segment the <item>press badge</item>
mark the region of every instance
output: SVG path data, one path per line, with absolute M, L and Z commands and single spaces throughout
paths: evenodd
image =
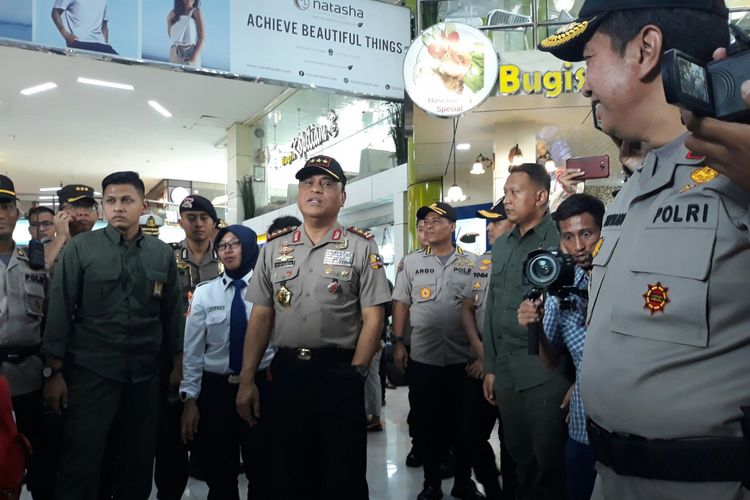
M 163 293 L 163 289 L 164 283 L 159 281 L 152 281 L 152 297 L 155 298 L 162 298 Z

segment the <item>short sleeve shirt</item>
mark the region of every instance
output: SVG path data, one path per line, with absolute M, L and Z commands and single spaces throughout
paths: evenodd
M 106 44 L 102 30 L 102 26 L 103 22 L 108 21 L 107 8 L 108 0 L 55 0 L 54 8 L 64 10 L 63 19 L 66 25 L 66 29 L 76 37 L 78 41 L 84 42 Z

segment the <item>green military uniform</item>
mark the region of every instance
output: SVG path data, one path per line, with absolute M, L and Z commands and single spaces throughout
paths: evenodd
M 528 354 L 528 328 L 518 325 L 517 312 L 527 290 L 522 281 L 522 265 L 529 251 L 559 246 L 559 235 L 551 217 L 547 214 L 538 225 L 521 236 L 518 226 L 494 243 L 492 251 L 492 268 L 487 302 L 483 341 L 485 373 L 495 374 L 495 393 L 503 424 L 508 452 L 518 465 L 519 498 L 536 498 L 561 494 L 563 486 L 563 450 L 567 434 L 562 413 L 559 408 L 570 383 L 562 374 L 568 366 L 564 363 L 552 370 L 543 367 L 538 357 Z
M 69 393 L 69 404 L 66 415 L 61 475 L 56 498 L 75 500 L 95 498 L 98 471 L 108 436 L 114 436 L 114 446 L 119 455 L 118 474 L 127 479 L 121 486 L 124 496 L 147 497 L 150 492 L 156 430 L 158 367 L 164 344 L 172 354 L 181 350 L 181 332 L 184 309 L 181 301 L 175 261 L 168 245 L 156 239 L 140 236 L 129 245 L 115 228 L 108 226 L 104 229 L 82 234 L 70 241 L 58 264 L 50 295 L 50 303 L 42 350 L 44 354 L 64 359 L 65 375 Z

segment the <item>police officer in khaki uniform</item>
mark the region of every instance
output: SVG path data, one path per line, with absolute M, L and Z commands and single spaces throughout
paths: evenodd
M 677 108 L 666 104 L 660 70 L 663 52 L 674 47 L 706 64 L 715 48 L 727 44 L 727 10 L 723 1 L 687 1 L 678 3 L 658 0 L 609 2 L 589 0 L 581 7 L 581 19 L 571 30 L 543 42 L 541 47 L 566 60 L 587 60 L 587 79 L 583 92 L 594 101 L 605 132 L 629 140 L 642 140 L 651 150 L 640 169 L 625 185 L 605 214 L 601 242 L 594 257 L 588 308 L 588 332 L 583 356 L 581 389 L 584 406 L 591 420 L 588 433 L 597 461 L 598 478 L 592 499 L 636 499 L 725 500 L 750 498 L 750 424 L 747 406 L 750 402 L 750 318 L 746 293 L 750 254 L 748 229 L 750 194 L 713 169 L 703 157 L 684 147 L 687 135 Z
M 482 388 L 484 355 L 481 333 L 484 327 L 487 288 L 489 284 L 492 266 L 490 248 L 477 261 L 477 268 L 472 270 L 472 278 L 464 290 L 461 311 L 463 326 L 471 347 L 464 383 L 464 410 L 462 430 L 463 440 L 472 443 L 472 463 L 478 480 L 483 484 L 486 497 L 492 499 L 514 499 L 517 485 L 515 465 L 506 450 L 502 424 L 498 417 L 498 410 L 484 401 Z M 475 213 L 477 217 L 487 220 L 487 238 L 490 245 L 513 228 L 513 224 L 508 222 L 502 199 L 488 210 L 480 210 Z M 495 463 L 494 453 L 488 441 L 497 420 L 498 424 L 498 434 L 500 443 L 503 486 L 501 491 L 498 482 L 498 473 Z
M 383 324 L 383 306 L 391 298 L 381 259 L 371 235 L 354 228 L 343 228 L 336 219 L 346 199 L 345 186 L 346 178 L 339 163 L 331 157 L 317 156 L 308 160 L 296 175 L 300 182 L 297 204 L 303 218 L 302 226 L 271 234 L 261 252 L 247 294 L 247 300 L 254 304 L 248 325 L 237 405 L 240 415 L 252 423 L 261 415 L 272 423 L 273 463 L 277 498 L 294 500 L 317 499 L 368 499 L 366 475 L 366 419 L 364 409 L 364 383 L 372 357 L 378 348 Z M 270 339 L 279 349 L 271 364 L 272 392 L 270 407 L 261 409 L 254 377 Z
M 452 236 L 455 229 L 456 214 L 454 208 L 446 203 L 436 202 L 418 209 L 416 218 L 424 223 L 427 247 L 404 257 L 402 270 L 398 273 L 393 293 L 393 327 L 394 361 L 405 370 L 407 363 L 407 354 L 403 342 L 404 328 L 408 321 L 412 328 L 411 351 L 408 357 L 410 389 L 414 424 L 414 440 L 424 462 L 424 488 L 417 498 L 421 500 L 442 498 L 440 467 L 440 458 L 445 456 L 452 445 L 456 453 L 455 483 L 451 494 L 459 498 L 470 499 L 483 498 L 472 481 L 468 452 L 464 443 L 459 441 L 464 373 L 469 356 L 469 343 L 462 329 L 460 314 L 461 294 L 470 281 L 472 272 L 476 267 L 476 256 L 452 244 Z
M 12 237 L 19 215 L 14 184 L 10 178 L 0 174 L 0 375 L 8 379 L 11 391 L 13 407 L 19 432 L 27 436 L 34 450 L 29 466 L 26 482 L 35 500 L 52 498 L 54 470 L 50 466 L 43 430 L 42 381 L 43 362 L 38 356 L 41 340 L 41 325 L 44 314 L 44 306 L 47 284 L 43 251 L 31 261 L 28 253 L 17 246 Z

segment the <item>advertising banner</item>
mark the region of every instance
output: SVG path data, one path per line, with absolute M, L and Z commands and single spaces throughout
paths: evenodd
M 408 9 L 370 0 L 232 0 L 230 72 L 272 80 L 290 82 L 396 99 L 403 99 L 402 65 L 409 44 L 410 14 Z

